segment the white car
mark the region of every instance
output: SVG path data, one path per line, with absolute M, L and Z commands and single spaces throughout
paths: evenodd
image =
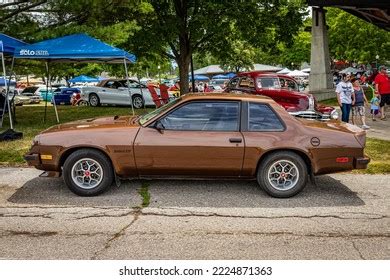
M 98 106 L 102 104 L 117 105 L 130 105 L 130 101 L 129 90 L 127 86 L 127 79 L 108 79 L 100 82 L 95 86 L 86 86 L 81 88 L 81 99 L 87 101 L 90 105 L 94 107 Z M 149 91 L 146 86 L 137 82 L 133 80 L 129 80 L 129 86 L 131 95 L 131 99 L 134 108 L 138 109 L 144 107 L 144 105 L 149 106 L 156 106 Z

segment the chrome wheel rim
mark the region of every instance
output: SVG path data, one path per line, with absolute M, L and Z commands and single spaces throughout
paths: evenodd
M 85 101 L 80 101 L 79 106 L 86 106 L 89 104 Z
M 73 166 L 71 172 L 72 179 L 75 184 L 79 187 L 83 189 L 92 189 L 100 184 L 103 178 L 104 173 L 101 165 L 96 160 L 89 158 L 83 158 L 76 162 Z
M 272 186 L 274 188 L 281 191 L 286 191 L 292 189 L 297 184 L 299 177 L 299 172 L 297 166 L 293 162 L 286 160 L 280 160 L 273 163 L 270 167 L 268 171 L 268 181 Z
M 138 109 L 142 107 L 143 105 L 143 101 L 141 97 L 134 97 L 133 100 L 133 106 Z
M 95 96 L 91 96 L 90 100 L 90 104 L 93 106 L 96 106 L 98 102 L 97 99 L 97 97 Z

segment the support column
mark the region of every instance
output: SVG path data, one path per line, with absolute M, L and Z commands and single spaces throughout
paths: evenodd
M 329 50 L 327 29 L 326 25 L 325 16 L 325 11 L 322 7 L 318 8 L 312 7 L 312 27 L 311 31 L 312 35 L 311 42 L 311 61 L 310 65 L 311 69 L 309 80 L 309 86 L 310 92 L 314 93 L 326 92 L 333 88 L 333 79 L 330 70 L 330 63 Z

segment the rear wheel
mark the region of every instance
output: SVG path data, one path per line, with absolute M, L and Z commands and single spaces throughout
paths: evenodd
M 98 96 L 96 95 L 98 94 L 93 93 L 91 95 L 90 93 L 89 99 L 89 103 L 92 107 L 96 107 L 100 105 L 100 100 Z
M 298 155 L 292 152 L 286 151 L 284 152 L 276 152 L 266 157 L 261 163 L 258 169 L 257 176 L 257 180 L 260 186 L 271 196 L 279 198 L 286 198 L 291 197 L 299 193 L 306 186 L 308 174 L 307 167 L 303 159 Z
M 88 106 L 89 105 L 87 101 L 83 100 L 82 100 L 76 105 L 81 106 Z
M 63 177 L 66 184 L 71 191 L 80 196 L 94 196 L 106 191 L 113 181 L 114 175 L 113 169 L 110 160 L 100 151 L 89 149 L 81 149 L 72 153 L 66 160 L 63 167 Z
M 133 107 L 136 109 L 140 109 L 143 108 L 144 104 L 144 100 L 143 100 L 142 96 L 136 95 L 135 94 L 132 98 Z

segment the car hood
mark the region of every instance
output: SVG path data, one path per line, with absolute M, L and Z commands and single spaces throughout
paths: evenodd
M 53 126 L 46 130 L 40 134 L 51 133 L 60 131 L 77 130 L 100 129 L 109 128 L 132 127 L 139 127 L 137 120 L 139 116 L 115 116 L 113 117 L 92 118 L 78 121 L 76 121 L 62 124 Z

